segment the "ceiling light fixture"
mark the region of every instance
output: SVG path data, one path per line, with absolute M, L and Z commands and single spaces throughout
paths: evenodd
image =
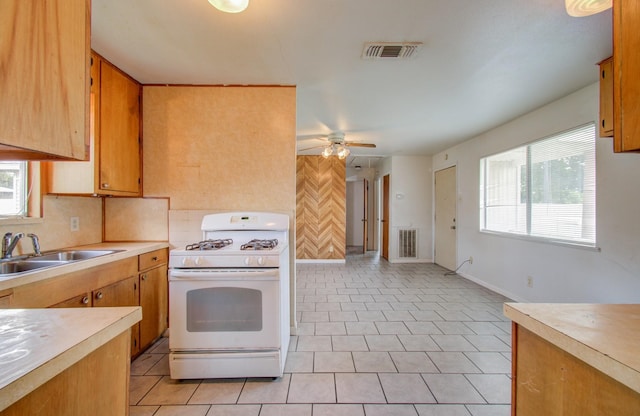
M 565 0 L 565 5 L 567 13 L 571 16 L 576 17 L 581 17 L 593 15 L 603 11 L 612 7 L 612 0 Z
M 220 10 L 224 12 L 231 13 L 238 13 L 244 11 L 248 6 L 249 0 L 208 0 L 211 5 Z
M 350 150 L 344 146 L 337 144 L 332 144 L 324 148 L 321 155 L 325 158 L 331 157 L 330 156 L 335 153 L 339 159 L 344 159 L 349 156 Z

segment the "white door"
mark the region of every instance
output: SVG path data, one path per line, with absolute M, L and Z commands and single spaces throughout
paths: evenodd
M 456 270 L 456 260 L 457 235 L 456 230 L 457 226 L 456 221 L 456 166 L 435 172 L 435 245 L 434 262 L 450 270 Z

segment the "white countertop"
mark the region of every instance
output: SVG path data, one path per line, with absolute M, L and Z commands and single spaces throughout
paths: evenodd
M 640 394 L 640 305 L 636 304 L 548 304 L 504 303 L 504 314 L 523 327 L 632 389 Z
M 6 408 L 48 381 L 141 320 L 142 316 L 141 306 L 100 308 L 40 309 L 8 309 L 0 310 L 0 411 Z
M 63 250 L 84 249 L 91 249 L 100 250 L 104 249 L 113 250 L 122 250 L 122 251 L 85 260 L 71 262 L 67 264 L 48 268 L 39 269 L 12 275 L 0 276 L 0 291 L 22 285 L 35 282 L 104 264 L 134 256 L 155 250 L 169 247 L 169 244 L 165 242 L 105 242 L 96 244 L 65 248 Z

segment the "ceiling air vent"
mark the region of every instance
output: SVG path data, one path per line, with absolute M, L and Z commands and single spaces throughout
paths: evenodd
M 417 53 L 418 49 L 422 46 L 422 42 L 405 42 L 401 43 L 381 42 L 374 43 L 365 43 L 362 55 L 362 59 L 386 59 L 390 58 L 395 59 L 407 59 L 413 57 Z

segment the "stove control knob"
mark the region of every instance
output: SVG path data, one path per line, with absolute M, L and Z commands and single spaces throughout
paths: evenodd
M 244 264 L 247 266 L 249 266 L 251 263 L 251 259 L 250 257 L 246 257 L 244 260 Z
M 194 265 L 197 266 L 199 266 L 200 265 L 202 260 L 201 257 L 196 257 L 194 261 Z
M 182 266 L 188 266 L 189 264 L 189 258 L 187 257 L 185 257 L 181 259 Z
M 264 257 L 258 257 L 257 260 L 258 265 L 263 266 L 265 262 L 265 261 Z

